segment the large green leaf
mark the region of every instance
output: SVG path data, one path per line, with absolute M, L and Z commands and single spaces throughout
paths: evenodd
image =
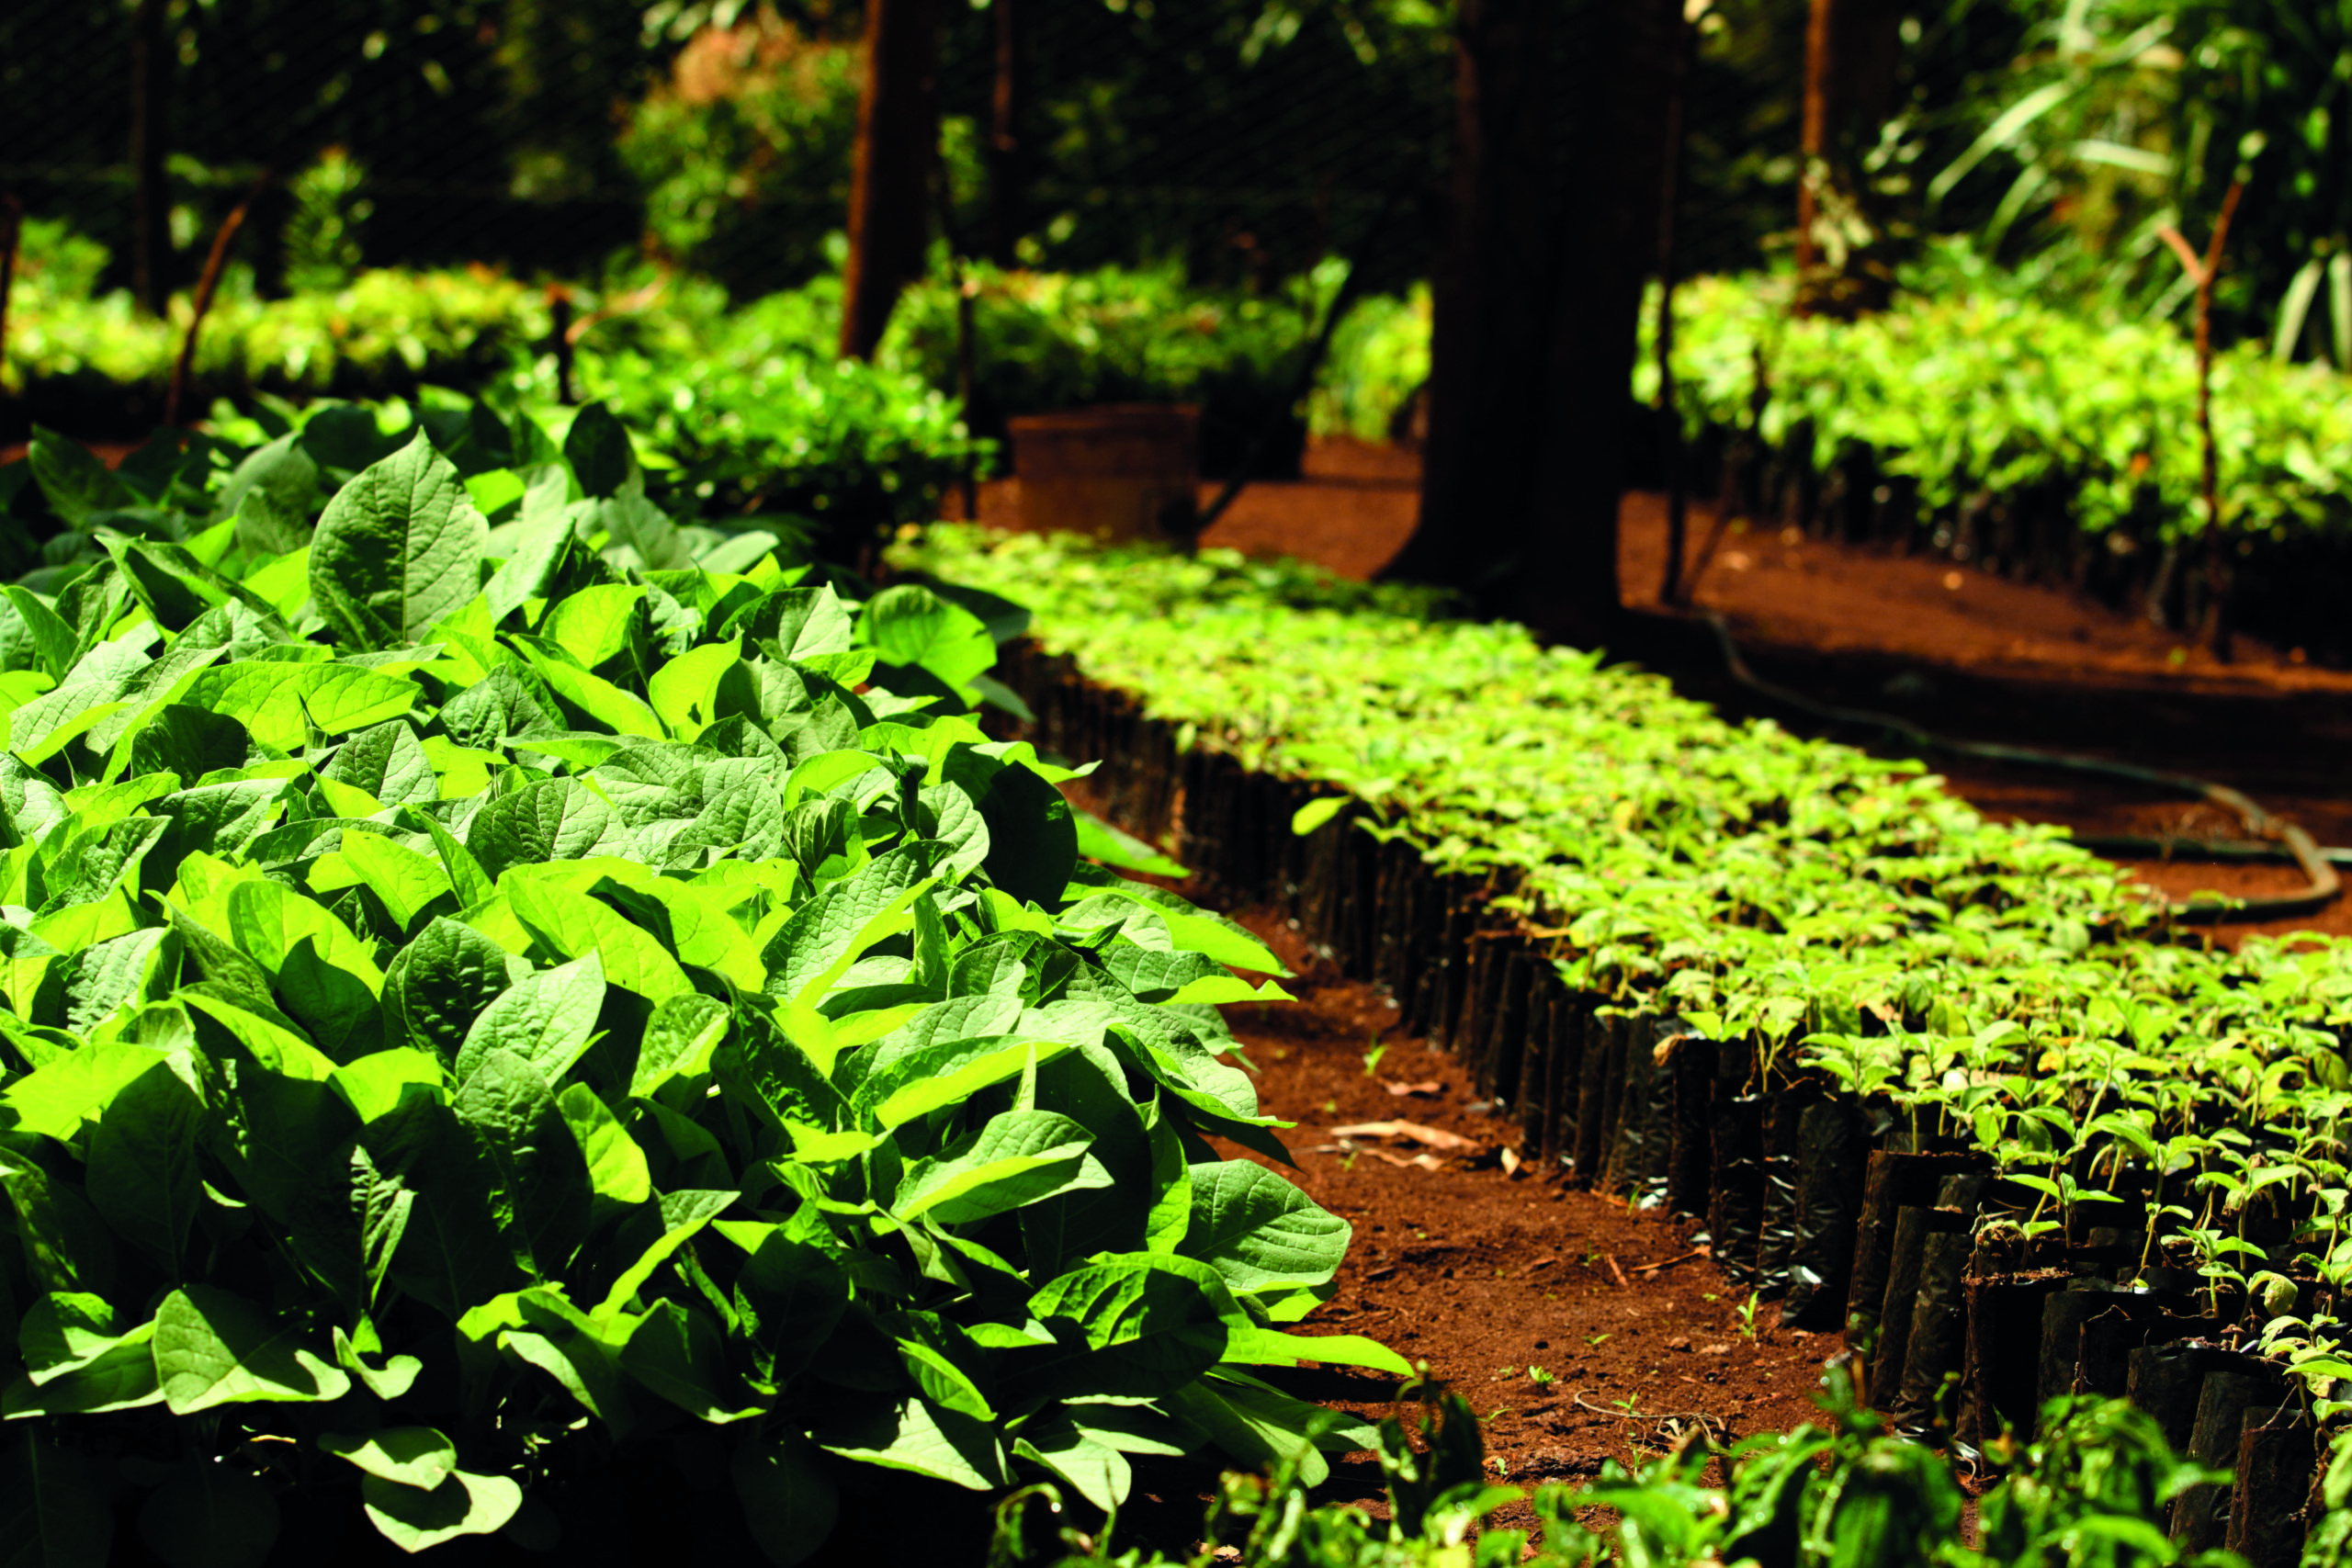
M 457 1114 L 498 1172 L 500 1179 L 492 1208 L 515 1247 L 517 1260 L 550 1278 L 566 1265 L 585 1236 L 590 1220 L 592 1188 L 586 1156 L 562 1114 L 548 1081 L 528 1058 L 503 1046 L 489 1049 L 463 1079 L 453 1105 Z
M 1236 1160 L 1191 1167 L 1192 1220 L 1180 1252 L 1215 1266 L 1234 1291 L 1246 1292 L 1286 1285 L 1317 1285 L 1330 1280 L 1344 1257 L 1352 1228 L 1347 1222 L 1327 1212 L 1279 1174 L 1252 1161 Z
M 168 1062 L 158 1061 L 114 1095 L 89 1141 L 86 1186 L 91 1201 L 119 1236 L 139 1248 L 168 1277 L 177 1277 L 184 1246 L 203 1196 L 197 1159 L 197 1139 L 204 1119 L 204 1104 Z
M 436 916 L 394 958 L 386 975 L 383 995 L 387 1008 L 410 1042 L 454 1064 L 472 1026 L 481 1011 L 528 971 L 527 961 L 516 958 L 482 933 L 458 921 Z
M 358 1433 L 323 1432 L 316 1440 L 323 1451 L 347 1461 L 368 1474 L 395 1484 L 430 1492 L 457 1470 L 458 1457 L 455 1444 L 436 1428 L 412 1426 L 382 1428 Z
M 919 1397 L 899 1403 L 893 1416 L 874 1419 L 831 1441 L 820 1436 L 820 1444 L 833 1453 L 859 1461 L 933 1477 L 976 1491 L 1002 1484 L 1005 1479 L 1004 1456 L 997 1438 L 988 1424 L 936 1406 Z
M 888 663 L 921 667 L 952 688 L 962 688 L 994 664 L 996 642 L 980 618 L 961 605 L 944 600 L 922 584 L 903 583 L 884 590 L 866 604 L 858 626 L 861 632 Z
M 907 1168 L 891 1209 L 903 1220 L 927 1215 L 942 1224 L 978 1220 L 1011 1211 L 1058 1192 L 1109 1184 L 1110 1177 L 1098 1166 L 1089 1169 L 1083 1156 L 1094 1139 L 1090 1131 L 1068 1118 L 1050 1111 L 1016 1110 L 1001 1112 L 977 1131 L 947 1145 L 937 1156 L 911 1162 Z
M 340 637 L 359 649 L 377 649 L 416 640 L 437 621 L 480 592 L 488 525 L 469 499 L 455 468 L 435 451 L 421 427 L 407 446 L 364 469 L 330 500 L 317 527 L 309 563 L 314 602 Z
M 474 1020 L 456 1055 L 455 1069 L 459 1081 L 467 1080 L 488 1053 L 503 1050 L 516 1054 L 549 1082 L 560 1081 L 588 1047 L 607 990 L 600 958 L 593 949 L 572 962 L 527 976 L 492 1000 Z
M 416 1553 L 462 1535 L 487 1535 L 503 1528 L 523 1505 L 522 1488 L 510 1478 L 455 1472 L 428 1492 L 368 1474 L 362 1479 L 362 1498 L 367 1517 L 385 1537 L 406 1552 Z
M 1055 1279 L 1032 1295 L 1028 1311 L 1055 1330 L 1059 1348 L 1024 1359 L 1023 1374 L 1037 1392 L 1156 1397 L 1187 1382 L 1217 1363 L 1227 1348 L 1229 1317 L 1238 1310 L 1216 1273 L 1189 1259 L 1132 1254 L 1105 1257 Z
M 153 1344 L 154 1365 L 168 1407 L 182 1416 L 233 1403 L 332 1401 L 349 1392 L 349 1376 L 299 1344 L 300 1327 L 284 1323 L 261 1307 L 217 1287 L 197 1283 L 166 1295 L 157 1315 Z

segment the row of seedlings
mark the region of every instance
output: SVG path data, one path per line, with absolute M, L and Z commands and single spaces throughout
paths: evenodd
M 2006 1432 L 2030 1438 L 2044 1402 L 2069 1392 L 2126 1398 L 2155 1418 L 2177 1450 L 2236 1476 L 2233 1487 L 2194 1487 L 2174 1506 L 2171 1535 L 2187 1551 L 2226 1546 L 2259 1568 L 2298 1561 L 2306 1517 L 2316 1517 L 2317 1434 L 2280 1366 L 2211 1341 L 2257 1303 L 2203 1289 L 2187 1270 L 2143 1268 L 2144 1202 L 2126 1197 L 2072 1204 L 2065 1230 L 2024 1242 L 2013 1224 L 2036 1209 L 2039 1192 L 1999 1177 L 1965 1138 L 1922 1134 L 1758 1041 L 1718 1043 L 1682 1031 L 1675 1020 L 1566 986 L 1553 956 L 1559 939 L 1513 912 L 1507 868 L 1479 877 L 1435 873 L 1407 842 L 1358 829 L 1342 812 L 1307 835 L 1293 831 L 1298 812 L 1329 791 L 1260 771 L 1147 715 L 1133 695 L 1083 680 L 1070 661 L 1025 646 L 1008 650 L 1007 676 L 1035 714 L 1034 738 L 1047 754 L 1102 758 L 1094 780 L 1106 810 L 1146 840 L 1172 842 L 1193 873 L 1230 900 L 1279 908 L 1345 974 L 1387 988 L 1405 1031 L 1442 1043 L 1493 1111 L 1519 1125 L 1529 1158 L 1644 1213 L 1701 1224 L 1713 1258 L 1736 1285 L 1779 1302 L 1781 1326 L 1843 1333 L 1870 1400 L 1905 1433 L 1980 1454 Z

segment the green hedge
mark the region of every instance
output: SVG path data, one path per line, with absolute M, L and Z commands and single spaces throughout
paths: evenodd
M 1280 1150 L 1212 1003 L 1280 996 L 1226 968 L 1281 969 L 1246 931 L 1080 856 L 1116 840 L 1074 818 L 1053 784 L 1071 775 L 976 722 L 1018 609 L 987 594 L 822 577 L 756 518 L 724 531 L 656 505 L 628 430 L 599 405 L 556 427 L 477 406 L 316 410 L 296 424 L 157 442 L 115 472 L 46 434 L 8 474 L 62 526 L 32 585 L 0 588 L 0 1178 L 17 1245 L 0 1248 L 1 1489 L 44 1564 L 97 1565 L 119 1520 L 175 1564 L 260 1562 L 286 1509 L 376 1529 L 406 1550 L 492 1530 L 540 1551 L 614 1506 L 668 1509 L 716 1484 L 741 1503 L 676 1520 L 682 1550 L 795 1562 L 831 1529 L 840 1474 L 872 1465 L 983 1490 L 1049 1477 L 1107 1510 L 1126 1495 L 1133 1451 L 1271 1463 L 1321 1415 L 1265 1379 L 1305 1359 L 1408 1371 L 1371 1340 L 1295 1331 L 1327 1295 L 1351 1231 L 1263 1164 L 1217 1158 L 1202 1135 Z M 1370 1428 L 1320 1420 L 1323 1448 L 1368 1446 Z
M 1755 1046 L 1766 1082 L 1802 1072 L 1850 1091 L 1928 1147 L 1957 1141 L 1982 1150 L 2023 1200 L 2007 1218 L 2022 1241 L 2059 1236 L 2087 1202 L 2120 1189 L 2145 1197 L 2153 1221 L 2140 1265 L 2184 1269 L 2211 1300 L 2247 1303 L 2246 1339 L 2301 1369 L 2324 1417 L 2349 1410 L 2338 1380 L 2352 1380 L 2336 1304 L 2352 1279 L 2351 1201 L 2338 1126 L 2352 1086 L 2352 941 L 2251 937 L 2233 953 L 2180 931 L 2119 873 L 2050 828 L 1990 822 L 1917 768 L 1752 723 L 1730 724 L 1652 676 L 1574 649 L 1541 648 L 1521 627 L 1433 619 L 1427 597 L 1210 550 L 1193 558 L 940 526 L 899 558 L 1031 605 L 1039 643 L 1097 682 L 1132 693 L 1186 745 L 1229 754 L 1246 767 L 1336 789 L 1300 813 L 1301 832 L 1329 821 L 1410 846 L 1438 873 L 1481 882 L 1535 934 L 1566 988 L 1612 1008 L 1674 1018 L 1697 1037 Z

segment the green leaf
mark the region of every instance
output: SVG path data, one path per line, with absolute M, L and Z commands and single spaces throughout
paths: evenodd
M 523 1494 L 517 1483 L 502 1476 L 484 1476 L 458 1471 L 427 1492 L 369 1475 L 362 1480 L 362 1501 L 367 1515 L 381 1534 L 406 1552 L 415 1553 L 462 1535 L 490 1534 L 503 1528 L 522 1506 Z
M 599 957 L 593 950 L 569 964 L 526 976 L 491 1002 L 474 1021 L 456 1055 L 456 1075 L 464 1083 L 491 1052 L 504 1050 L 519 1055 L 549 1083 L 560 1081 L 587 1049 L 605 1000 L 606 987 Z
M 431 761 L 408 721 L 394 719 L 360 731 L 341 745 L 320 776 L 363 790 L 385 807 L 438 799 L 438 788 Z
M 1351 797 L 1344 795 L 1323 795 L 1311 800 L 1294 814 L 1291 826 L 1294 835 L 1301 837 L 1308 836 L 1337 816 L 1351 803 Z
M 984 867 L 991 882 L 1016 899 L 1050 908 L 1059 904 L 1079 860 L 1079 839 L 1072 811 L 1057 789 L 1023 763 L 1007 762 L 962 748 L 949 756 L 944 775 L 969 795 L 987 826 L 989 847 Z
M 546 946 L 565 958 L 597 957 L 604 979 L 657 1003 L 692 992 L 693 987 L 678 963 L 653 934 L 595 898 L 547 881 L 510 877 L 505 892 L 516 917 Z
M 114 1531 L 107 1466 L 78 1450 L 53 1446 L 29 1425 L 16 1427 L 0 1449 L 0 1558 L 7 1568 L 107 1568 Z
M 1229 1363 L 1288 1366 L 1302 1361 L 1362 1367 L 1407 1378 L 1413 1376 L 1413 1367 L 1396 1352 L 1365 1337 L 1346 1335 L 1316 1337 L 1295 1335 L 1271 1329 L 1233 1325 L 1223 1360 Z
M 1098 1166 L 1089 1170 L 1082 1157 L 1094 1138 L 1075 1121 L 1050 1111 L 1016 1110 L 998 1113 L 978 1130 L 947 1145 L 936 1156 L 910 1163 L 890 1209 L 902 1221 L 928 1214 L 939 1224 L 956 1224 L 989 1217 L 1064 1191 L 1109 1184 L 1109 1177 Z
M 853 1286 L 841 1266 L 817 1245 L 791 1236 L 784 1226 L 769 1230 L 739 1273 L 732 1301 L 741 1325 L 741 1335 L 755 1349 L 772 1381 L 783 1382 L 797 1376 L 823 1348 L 848 1308 Z
M 493 881 L 511 866 L 580 858 L 597 852 L 621 828 L 610 806 L 582 781 L 567 777 L 537 782 L 486 803 L 469 823 L 464 843 Z
M 86 1184 L 90 1201 L 119 1236 L 135 1246 L 169 1278 L 178 1278 L 181 1254 L 203 1195 L 197 1160 L 197 1139 L 204 1119 L 204 1104 L 167 1062 L 159 1061 L 113 1096 L 90 1139 Z
M 948 1106 L 963 1102 L 981 1089 L 1018 1076 L 1034 1062 L 1042 1065 L 1076 1047 L 1066 1040 L 1033 1041 L 1004 1037 L 940 1042 L 894 1055 L 874 1065 L 858 1089 L 854 1103 L 880 1127 L 888 1130 Z
M 421 693 L 413 681 L 345 664 L 244 661 L 201 670 L 187 680 L 175 701 L 237 720 L 258 744 L 286 752 L 306 746 L 312 726 L 329 737 L 391 720 L 407 712 Z
M 1016 1454 L 1046 1467 L 1104 1513 L 1113 1515 L 1126 1499 L 1132 1486 L 1132 1468 L 1124 1454 L 1087 1435 L 1066 1416 L 1045 1423 L 1034 1422 L 1023 1428 L 1023 1436 L 1016 1444 Z
M 333 912 L 279 882 L 244 879 L 232 886 L 227 898 L 230 935 L 243 951 L 274 976 L 281 972 L 295 946 L 307 941 L 313 953 L 360 978 L 372 995 L 380 992 L 381 979 L 367 947 Z
M 571 1084 L 558 1097 L 558 1107 L 580 1144 L 589 1173 L 592 1189 L 598 1196 L 628 1205 L 646 1201 L 653 1194 L 650 1168 L 644 1153 L 598 1096 L 586 1084 Z
M 395 1484 L 431 1492 L 458 1469 L 457 1446 L 441 1432 L 431 1427 L 413 1426 L 383 1428 L 356 1434 L 323 1433 L 316 1440 L 322 1450 L 347 1461 L 367 1473 Z
M 909 845 L 872 862 L 854 875 L 826 886 L 794 913 L 765 946 L 762 955 L 768 970 L 767 993 L 789 1003 L 811 1003 L 832 987 L 873 945 L 911 927 L 914 919 L 910 908 L 917 897 L 931 885 L 924 874 L 924 859 L 918 848 Z
M 0 584 L 0 594 L 5 596 L 25 627 L 38 660 L 38 667 L 53 680 L 62 680 L 76 652 L 76 633 L 52 608 L 24 587 Z
M 572 419 L 563 443 L 563 456 L 585 497 L 608 498 L 619 492 L 634 468 L 634 455 L 628 429 L 600 400 L 583 406 Z
M 346 831 L 338 852 L 383 903 L 395 923 L 405 931 L 430 902 L 453 891 L 450 880 L 437 862 L 375 833 Z
M 157 1314 L 153 1354 L 158 1379 L 172 1414 L 184 1416 L 233 1403 L 335 1400 L 351 1387 L 348 1375 L 299 1346 L 296 1326 L 285 1325 L 263 1309 L 218 1287 L 198 1284 L 175 1291 L 166 1296 Z
M 1026 1375 L 1038 1392 L 1157 1397 L 1194 1379 L 1219 1361 L 1228 1339 L 1227 1317 L 1239 1314 L 1216 1273 L 1190 1260 L 1144 1254 L 1109 1255 L 1057 1278 L 1033 1294 L 1029 1313 L 1054 1328 L 1062 1350 L 1026 1358 Z
M 719 1326 L 707 1313 L 666 1297 L 655 1303 L 631 1332 L 620 1356 L 622 1367 L 649 1390 L 707 1424 L 725 1424 L 763 1414 L 761 1406 L 746 1403 L 749 1395 L 728 1367 L 727 1347 Z
M 853 623 L 830 585 L 817 588 L 790 587 L 775 590 L 734 613 L 719 634 L 726 640 L 746 636 L 772 657 L 783 662 L 795 662 L 849 650 L 853 640 Z
M 1073 818 L 1079 854 L 1100 863 L 1132 872 L 1180 880 L 1190 876 L 1188 869 L 1148 844 L 1087 812 L 1074 812 Z
M 1228 1160 L 1191 1167 L 1192 1220 L 1180 1253 L 1213 1265 L 1234 1291 L 1247 1292 L 1282 1285 L 1319 1285 L 1331 1278 L 1345 1255 L 1352 1226 L 1320 1207 L 1297 1188 L 1268 1168 L 1247 1160 Z
M 642 623 L 648 591 L 639 584 L 608 583 L 579 589 L 553 604 L 540 626 L 540 635 L 562 648 L 584 670 L 592 670 L 616 656 L 630 644 L 632 630 Z
M 730 1479 L 753 1540 L 776 1568 L 793 1568 L 822 1546 L 835 1527 L 839 1506 L 836 1490 L 819 1464 L 815 1450 L 799 1435 L 787 1431 L 768 1439 L 748 1433 L 736 1446 L 729 1463 Z
M 143 1542 L 172 1568 L 259 1568 L 268 1558 L 279 1533 L 279 1510 L 271 1488 L 254 1476 L 220 1464 L 199 1461 L 182 1468 L 147 1497 L 138 1515 L 137 1527 Z
M 514 969 L 528 966 L 477 930 L 451 919 L 436 916 L 394 958 L 387 973 L 382 995 L 389 1013 L 412 1043 L 454 1065 L 478 1016 L 515 982 Z
M 80 526 L 97 512 L 130 504 L 135 499 L 122 480 L 80 443 L 35 424 L 27 454 L 30 470 L 51 509 L 70 525 Z
M 995 663 L 995 641 L 979 617 L 962 606 L 944 599 L 922 584 L 903 583 L 884 590 L 867 604 L 857 625 L 862 639 L 875 647 L 888 663 L 921 667 L 952 688 L 961 689 Z
M 670 998 L 657 1006 L 646 1029 L 628 1090 L 631 1098 L 650 1098 L 673 1077 L 708 1073 L 713 1053 L 727 1035 L 730 1016 L 724 1002 L 692 992 Z
M 456 469 L 435 451 L 421 428 L 407 446 L 363 470 L 329 501 L 313 537 L 310 566 L 312 598 L 340 637 L 357 649 L 371 650 L 415 641 L 435 623 L 479 593 L 488 525 L 467 496 Z
M 585 1236 L 590 1224 L 591 1184 L 584 1154 L 561 1113 L 548 1082 L 529 1059 L 508 1048 L 490 1047 L 463 1079 L 454 1102 L 455 1113 L 498 1171 L 500 1183 L 493 1198 L 493 1213 L 515 1247 L 517 1261 L 550 1278 L 566 1265 Z
M 898 1405 L 894 1432 L 882 1429 L 894 1424 L 877 1420 L 871 1434 L 861 1431 L 842 1441 L 821 1441 L 829 1451 L 860 1462 L 926 1475 L 976 1491 L 1001 1485 L 1006 1479 L 1003 1454 L 990 1427 L 978 1420 L 933 1406 L 927 1401 L 913 1397 Z

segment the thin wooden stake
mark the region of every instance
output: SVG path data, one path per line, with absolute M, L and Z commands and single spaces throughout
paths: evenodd
M 254 205 L 274 178 L 274 169 L 266 167 L 224 220 L 216 235 L 192 301 L 192 314 L 169 384 L 164 410 L 164 424 L 177 426 L 202 325 L 214 299 L 230 250 Z

